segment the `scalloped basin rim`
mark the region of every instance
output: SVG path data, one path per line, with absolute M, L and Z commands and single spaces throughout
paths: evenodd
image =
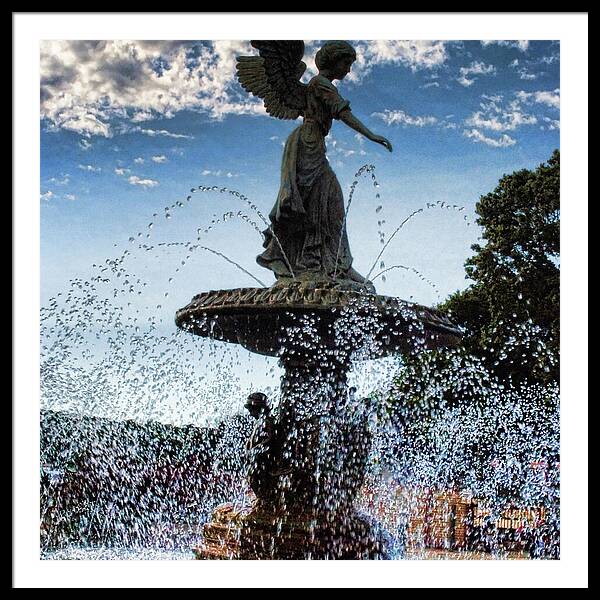
M 408 347 L 411 323 L 421 324 L 425 338 L 425 346 L 430 349 L 446 346 L 457 346 L 463 334 L 447 317 L 434 309 L 392 297 L 323 287 L 291 286 L 264 288 L 238 288 L 226 290 L 214 290 L 196 295 L 187 306 L 177 311 L 175 319 L 176 326 L 200 336 L 242 345 L 251 351 L 272 356 L 280 355 L 284 343 L 281 339 L 281 331 L 294 324 L 294 319 L 302 315 L 319 314 L 321 338 L 325 347 L 335 347 L 331 326 L 340 316 L 344 309 L 352 308 L 356 315 L 376 316 L 381 326 L 377 335 L 380 345 L 379 355 L 383 356 L 399 352 Z

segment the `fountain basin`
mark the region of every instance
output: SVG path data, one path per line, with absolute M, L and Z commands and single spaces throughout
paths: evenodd
M 353 360 L 378 358 L 409 350 L 417 344 L 425 350 L 458 345 L 462 332 L 442 314 L 434 309 L 392 297 L 335 288 L 323 285 L 289 284 L 284 287 L 274 286 L 270 288 L 242 288 L 204 292 L 194 297 L 187 306 L 177 311 L 175 321 L 177 326 L 197 335 L 240 345 L 253 352 L 270 356 L 281 356 L 289 344 L 290 331 L 310 321 L 322 348 L 333 350 L 343 345 L 351 323 L 357 324 L 352 329 L 351 339 L 345 342 L 352 345 Z

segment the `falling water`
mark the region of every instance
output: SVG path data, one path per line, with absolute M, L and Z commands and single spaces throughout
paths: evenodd
M 252 273 L 219 251 L 199 243 L 216 226 L 237 217 L 260 233 L 259 225 L 241 211 L 230 211 L 197 232 L 196 240 L 148 243 L 159 227 L 192 200 L 191 194 L 185 203 L 178 201 L 164 208 L 164 222 L 155 212 L 145 230 L 129 237 L 129 246 L 118 256 L 93 265 L 89 278 L 74 278 L 41 309 L 41 501 L 40 524 L 43 559 L 192 558 L 190 549 L 202 542 L 202 527 L 216 507 L 228 502 L 241 511 L 251 505 L 253 495 L 247 481 L 249 464 L 245 446 L 253 424 L 242 408 L 245 396 L 258 387 L 265 391 L 274 410 L 278 409 L 280 368 L 274 358 L 255 356 L 237 346 L 191 336 L 162 321 L 174 279 L 198 249 L 218 256 L 264 287 Z M 559 524 L 559 393 L 556 385 L 519 386 L 497 380 L 481 361 L 459 349 L 401 355 L 375 360 L 363 360 L 373 349 L 366 343 L 363 357 L 357 356 L 347 380 L 350 388 L 346 409 L 370 431 L 366 476 L 358 504 L 385 532 L 397 558 L 429 558 L 432 552 L 451 555 L 504 557 L 511 551 L 527 551 L 528 556 L 545 558 L 558 556 Z M 497 362 L 510 360 L 516 348 L 533 347 L 539 364 L 551 366 L 553 358 L 533 324 L 518 325 L 505 346 L 489 350 Z M 435 284 L 414 268 L 397 264 L 386 268 L 381 257 L 404 224 L 428 208 L 462 211 L 460 206 L 429 203 L 408 216 L 385 242 L 379 220 L 381 250 L 368 275 L 379 265 L 375 280 L 397 269 L 413 273 L 439 293 Z M 136 274 L 135 267 L 183 250 L 162 291 L 161 282 Z M 338 336 L 343 340 L 363 339 L 372 323 L 341 314 Z M 200 186 L 190 191 L 228 193 L 243 202 L 268 226 L 260 212 L 242 193 L 230 189 Z M 299 324 L 302 340 L 314 323 Z M 412 331 L 416 347 L 421 332 Z M 367 164 L 362 172 L 374 173 Z

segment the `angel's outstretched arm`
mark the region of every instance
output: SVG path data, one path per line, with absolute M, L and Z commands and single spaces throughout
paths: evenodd
M 375 134 L 370 130 L 356 117 L 355 117 L 350 108 L 346 108 L 339 113 L 339 119 L 351 128 L 364 136 L 368 139 L 384 146 L 387 150 L 392 151 L 392 145 L 385 137 Z

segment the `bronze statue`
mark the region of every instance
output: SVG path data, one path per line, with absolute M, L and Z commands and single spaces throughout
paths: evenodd
M 342 98 L 332 81 L 344 79 L 356 58 L 354 47 L 343 41 L 328 42 L 316 53 L 315 60 L 319 73 L 306 84 L 299 81 L 307 67 L 303 61 L 304 41 L 291 41 L 251 41 L 261 56 L 240 56 L 237 60 L 237 75 L 242 86 L 249 92 L 263 99 L 267 112 L 276 118 L 296 119 L 302 115 L 303 123 L 292 132 L 286 142 L 282 162 L 280 191 L 270 215 L 271 226 L 265 231 L 264 252 L 257 257 L 257 262 L 274 273 L 277 279 L 286 282 L 293 278 L 302 281 L 337 280 L 372 290 L 372 284 L 352 268 L 352 261 L 346 229 L 345 208 L 341 186 L 327 160 L 325 140 L 334 119 L 338 119 L 370 140 L 382 145 L 391 152 L 393 147 L 387 139 L 372 132 L 352 114 L 349 101 Z
M 252 488 L 257 497 L 261 498 L 270 492 L 274 486 L 269 471 L 272 465 L 271 448 L 274 435 L 274 425 L 266 395 L 259 392 L 249 394 L 245 407 L 256 421 L 246 447 L 249 457 L 249 480 Z
M 256 391 L 248 396 L 245 408 L 256 421 L 251 434 L 246 444 L 249 462 L 248 474 L 250 485 L 259 502 L 272 499 L 278 495 L 277 481 L 280 476 L 289 472 L 289 468 L 281 470 L 281 446 L 275 420 L 271 414 L 266 394 Z
M 353 269 L 346 228 L 345 207 L 341 187 L 327 160 L 325 139 L 335 118 L 391 151 L 391 142 L 367 129 L 352 113 L 332 82 L 345 78 L 357 56 L 347 42 L 327 42 L 318 52 L 315 59 L 319 74 L 303 85 L 300 79 L 305 70 L 303 41 L 252 41 L 260 56 L 238 57 L 237 73 L 243 88 L 263 99 L 267 112 L 276 118 L 291 119 L 303 118 L 303 123 L 288 136 L 282 161 L 281 184 L 258 263 L 274 272 L 278 282 L 269 289 L 259 288 L 210 291 L 198 295 L 176 315 L 177 326 L 198 335 L 237 344 L 259 354 L 278 357 L 283 371 L 278 404 L 271 413 L 266 396 L 259 392 L 250 395 L 246 406 L 256 422 L 247 445 L 249 482 L 257 497 L 248 515 L 225 512 L 204 526 L 205 542 L 197 555 L 205 559 L 217 556 L 250 559 L 356 559 L 388 557 L 386 538 L 354 507 L 368 467 L 372 435 L 370 418 L 377 410 L 363 401 L 356 402 L 348 392 L 348 374 L 353 362 L 413 350 L 457 345 L 461 334 L 445 317 L 433 310 L 394 298 L 361 293 L 374 287 Z

